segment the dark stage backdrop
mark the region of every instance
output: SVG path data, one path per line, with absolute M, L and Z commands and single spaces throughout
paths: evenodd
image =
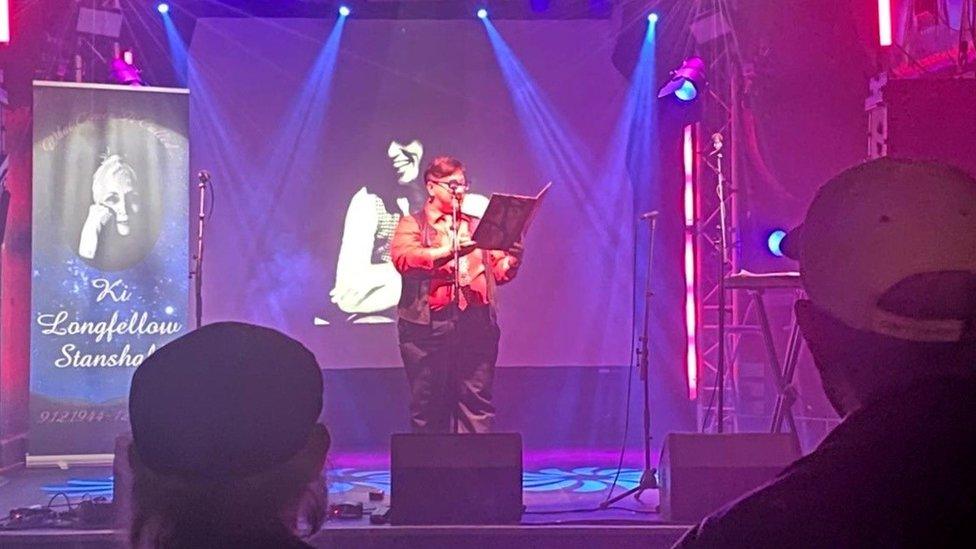
M 527 238 L 527 256 L 518 279 L 500 292 L 501 366 L 604 366 L 630 363 L 633 275 L 633 191 L 627 177 L 607 177 L 601 165 L 609 155 L 615 125 L 628 83 L 612 65 L 613 23 L 607 19 L 542 22 L 499 21 L 496 26 L 532 79 L 515 92 L 519 101 L 528 101 L 532 85 L 552 114 L 551 127 L 536 127 L 550 143 L 573 143 L 560 160 L 582 176 L 569 181 L 547 170 L 525 132 L 481 21 L 418 21 L 348 20 L 338 43 L 332 21 L 300 20 L 209 19 L 198 22 L 190 50 L 192 166 L 213 171 L 214 211 L 208 230 L 204 320 L 241 319 L 277 327 L 307 343 L 325 367 L 398 367 L 393 306 L 399 293 L 399 280 L 388 261 L 388 239 L 399 215 L 420 206 L 422 169 L 435 155 L 455 155 L 466 163 L 475 195 L 496 192 L 535 193 L 550 179 L 554 184 Z M 472 212 L 483 206 L 483 198 L 468 197 Z M 679 369 L 680 356 L 663 360 Z

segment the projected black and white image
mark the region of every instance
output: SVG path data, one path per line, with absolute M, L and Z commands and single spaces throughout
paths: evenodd
M 336 282 L 329 294 L 332 303 L 348 315 L 347 322 L 358 324 L 391 323 L 395 318 L 395 308 L 400 298 L 401 278 L 394 268 L 390 255 L 390 248 L 395 228 L 401 217 L 421 209 L 426 196 L 423 178 L 424 144 L 416 139 L 405 144 L 393 138 L 389 143 L 386 154 L 392 168 L 389 181 L 363 185 L 352 197 L 347 208 L 336 268 Z M 465 213 L 479 217 L 488 201 L 483 195 L 467 195 L 463 205 Z
M 364 185 L 352 196 L 347 209 L 336 268 L 336 283 L 330 294 L 331 301 L 343 312 L 349 314 L 347 321 L 355 323 L 391 323 L 395 314 L 393 310 L 400 297 L 400 277 L 393 267 L 390 256 L 390 247 L 394 231 L 400 218 L 421 206 L 424 194 L 420 174 L 424 151 L 423 144 L 416 139 L 404 144 L 392 139 L 386 152 L 392 168 L 390 180 Z

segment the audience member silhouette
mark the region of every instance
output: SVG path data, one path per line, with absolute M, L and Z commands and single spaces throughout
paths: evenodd
M 786 253 L 798 261 L 808 299 L 796 303 L 796 315 L 820 374 L 826 394 L 843 420 L 812 453 L 789 466 L 772 482 L 706 518 L 679 542 L 680 547 L 891 547 L 973 545 L 976 529 L 976 334 L 976 180 L 961 171 L 939 164 L 881 159 L 851 168 L 825 184 L 813 200 L 802 226 L 790 233 L 784 243 Z
M 322 409 L 322 376 L 314 355 L 300 343 L 275 330 L 242 323 L 226 322 L 207 325 L 171 342 L 147 358 L 133 376 L 129 403 L 133 440 L 128 456 L 133 470 L 132 545 L 139 547 L 184 548 L 267 548 L 309 547 L 295 533 L 300 526 L 316 532 L 325 518 L 325 492 L 322 471 L 330 441 L 327 429 L 317 421 Z

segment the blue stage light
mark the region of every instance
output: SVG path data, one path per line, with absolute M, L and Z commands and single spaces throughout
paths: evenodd
M 156 5 L 156 9 L 159 13 L 164 15 L 168 13 L 170 9 L 169 3 L 161 2 Z
M 653 24 L 657 22 L 658 20 L 658 16 L 657 14 L 652 12 L 648 16 L 648 21 Z
M 781 229 L 776 229 L 769 234 L 767 241 L 768 250 L 775 256 L 783 258 L 784 254 L 781 248 L 781 243 L 786 235 L 786 231 Z
M 482 8 L 477 11 L 477 17 L 481 19 L 486 19 L 488 15 L 488 13 L 486 9 Z
M 343 17 L 345 17 L 349 16 L 351 12 L 350 8 L 344 5 L 343 5 L 339 7 L 339 15 Z
M 698 91 L 694 83 L 689 80 L 684 80 L 680 86 L 674 93 L 679 100 L 688 102 L 693 100 L 698 96 Z
M 665 97 L 673 94 L 680 101 L 689 102 L 695 100 L 705 88 L 707 81 L 705 73 L 705 62 L 699 57 L 692 57 L 685 60 L 680 67 L 671 73 L 671 79 L 660 90 L 658 97 Z

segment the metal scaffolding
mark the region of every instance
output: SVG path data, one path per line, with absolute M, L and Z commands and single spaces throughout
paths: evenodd
M 698 423 L 703 431 L 736 431 L 738 424 L 736 413 L 737 391 L 737 370 L 734 359 L 739 337 L 732 328 L 741 316 L 738 296 L 723 290 L 723 277 L 740 269 L 739 207 L 737 198 L 738 168 L 736 161 L 736 105 L 743 76 L 740 51 L 734 29 L 734 14 L 728 0 L 700 0 L 692 29 L 697 45 L 697 52 L 707 62 L 708 92 L 703 101 L 701 119 L 693 129 L 695 157 L 694 178 L 695 222 L 694 226 L 697 310 L 698 388 L 697 409 Z M 725 367 L 724 376 L 720 369 L 723 363 Z M 718 391 L 721 378 L 723 390 Z

